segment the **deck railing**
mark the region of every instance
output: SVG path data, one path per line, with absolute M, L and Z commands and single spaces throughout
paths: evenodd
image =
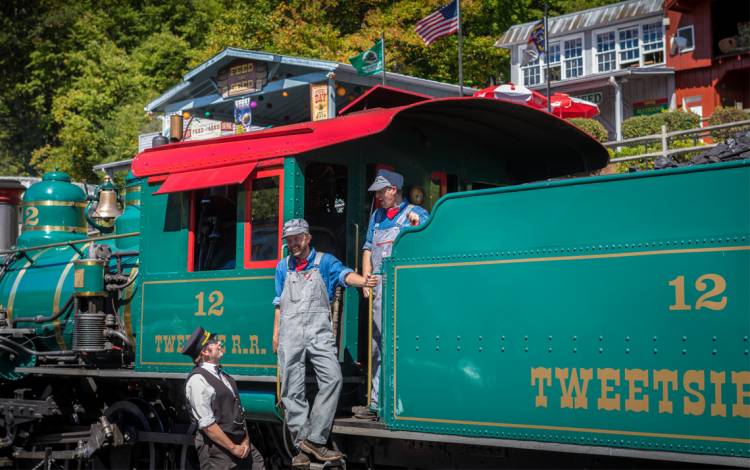
M 647 136 L 631 138 L 617 141 L 606 142 L 603 145 L 608 148 L 614 148 L 615 152 L 615 156 L 609 162 L 616 163 L 638 160 L 648 160 L 663 156 L 668 157 L 698 151 L 703 151 L 715 147 L 719 143 L 708 143 L 682 148 L 670 149 L 669 146 L 670 139 L 677 137 L 685 137 L 692 136 L 693 140 L 697 141 L 700 139 L 712 137 L 711 132 L 718 130 L 747 127 L 750 128 L 750 119 L 746 120 L 698 128 L 668 132 L 665 125 L 661 125 L 661 133 Z M 646 144 L 653 142 L 661 142 L 661 149 L 658 151 L 629 156 L 617 157 L 618 148 L 628 146 L 634 144 Z

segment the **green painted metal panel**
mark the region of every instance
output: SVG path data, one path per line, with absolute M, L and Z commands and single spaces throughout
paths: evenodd
M 115 233 L 120 234 L 140 232 L 141 210 L 141 193 L 143 182 L 142 180 L 134 177 L 129 170 L 126 180 L 123 197 L 125 209 L 121 215 L 115 220 Z M 138 244 L 138 238 L 134 237 L 128 237 L 117 239 L 116 246 L 120 249 L 130 249 L 134 247 Z
M 750 316 L 750 161 L 685 169 L 555 182 L 453 195 L 441 199 L 428 225 L 402 232 L 394 247 L 394 257 L 386 263 L 384 418 L 390 429 L 750 457 Z
M 273 269 L 246 271 L 243 276 L 233 272 L 217 271 L 185 274 L 157 280 L 147 277 L 142 284 L 142 310 L 138 321 L 140 334 L 137 348 L 140 352 L 137 362 L 137 369 L 148 371 L 188 371 L 191 366 L 190 358 L 179 353 L 183 343 L 198 325 L 225 337 L 226 353 L 222 362 L 230 373 L 246 375 L 276 375 L 276 358 L 272 350 L 273 309 L 271 302 L 274 296 Z
M 285 221 L 304 216 L 304 175 L 296 158 L 285 158 L 284 163 L 284 212 L 283 216 Z
M 188 229 L 190 201 L 188 193 L 177 193 L 162 195 L 153 195 L 160 185 L 144 185 L 141 190 L 142 199 L 141 240 L 141 256 L 144 261 L 143 266 L 145 274 L 158 273 L 178 273 L 185 272 L 187 265 L 187 257 Z

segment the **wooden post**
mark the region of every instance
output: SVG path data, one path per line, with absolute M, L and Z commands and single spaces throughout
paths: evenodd
M 666 125 L 662 125 L 661 128 L 661 144 L 662 150 L 661 150 L 663 158 L 668 156 L 668 148 L 667 129 Z

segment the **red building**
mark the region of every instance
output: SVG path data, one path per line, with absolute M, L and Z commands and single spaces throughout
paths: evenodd
M 750 109 L 750 0 L 665 0 L 664 6 L 667 28 L 666 33 L 668 51 L 666 65 L 675 70 L 676 105 L 706 118 L 710 117 L 717 106 Z

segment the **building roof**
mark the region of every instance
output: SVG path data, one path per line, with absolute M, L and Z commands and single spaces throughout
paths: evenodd
M 215 78 L 219 70 L 239 59 L 246 59 L 268 63 L 269 79 L 262 90 L 244 95 L 248 97 L 266 96 L 264 111 L 266 117 L 270 118 L 269 124 L 278 125 L 305 120 L 303 114 L 304 108 L 298 103 L 308 101 L 308 84 L 323 82 L 335 75 L 336 85 L 344 85 L 349 89 L 367 89 L 381 82 L 382 76 L 363 77 L 349 64 L 323 60 L 303 58 L 235 48 L 227 48 L 185 74 L 180 82 L 146 105 L 145 112 L 176 113 L 186 110 L 210 108 L 229 115 L 233 112 L 234 101 L 244 96 L 223 97 L 218 91 Z M 386 80 L 389 85 L 408 91 L 436 97 L 459 96 L 459 86 L 396 73 L 386 72 Z M 349 103 L 351 91 L 336 97 L 336 107 L 340 109 Z M 278 99 L 285 90 L 290 99 Z M 465 87 L 466 93 L 473 93 L 473 89 Z M 286 116 L 290 119 L 281 119 Z
M 548 34 L 550 38 L 562 36 L 600 27 L 624 22 L 645 17 L 663 14 L 662 4 L 663 0 L 629 0 L 623 2 L 567 14 L 548 19 L 549 27 Z M 533 27 L 539 20 L 521 24 L 515 25 L 508 29 L 499 40 L 495 43 L 495 47 L 507 48 L 512 46 L 526 43 Z

